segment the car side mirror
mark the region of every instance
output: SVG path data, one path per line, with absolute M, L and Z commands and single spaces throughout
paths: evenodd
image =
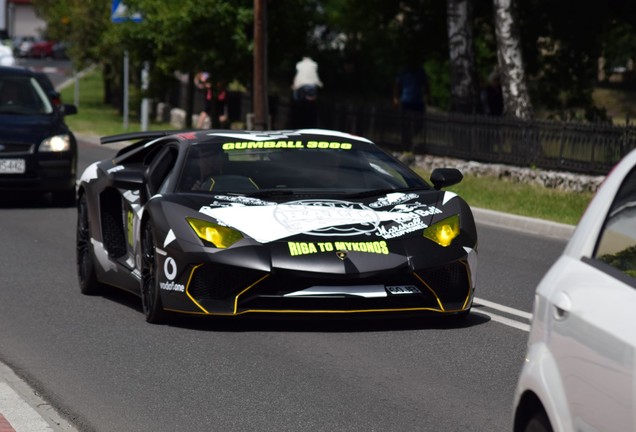
M 123 169 L 118 171 L 112 172 L 112 176 L 113 182 L 114 187 L 121 189 L 134 190 L 140 190 L 144 187 L 145 183 L 145 179 L 143 173 L 135 170 L 129 170 Z
M 63 104 L 61 108 L 61 111 L 63 115 L 70 115 L 77 114 L 78 111 L 76 106 L 72 104 Z
M 124 169 L 110 173 L 113 180 L 113 185 L 115 188 L 134 191 L 138 191 L 142 202 L 146 202 L 149 198 L 148 190 L 146 186 L 147 182 L 144 174 L 136 170 L 129 170 Z
M 439 190 L 445 187 L 451 186 L 458 183 L 463 179 L 463 175 L 458 169 L 452 168 L 436 168 L 432 173 L 430 179 L 436 189 Z

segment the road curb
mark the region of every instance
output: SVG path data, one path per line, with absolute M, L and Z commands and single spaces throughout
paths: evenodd
M 77 429 L 66 420 L 46 401 L 32 388 L 6 365 L 0 361 L 0 431 L 5 432 L 77 432 Z
M 540 235 L 567 240 L 572 236 L 575 226 L 540 219 L 494 211 L 486 209 L 472 207 L 472 209 L 476 222 L 479 223 L 516 230 L 533 234 Z

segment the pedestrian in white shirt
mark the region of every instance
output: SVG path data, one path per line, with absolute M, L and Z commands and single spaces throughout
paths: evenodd
M 293 82 L 292 89 L 294 92 L 294 98 L 297 100 L 315 100 L 317 97 L 317 88 L 323 86 L 318 74 L 318 64 L 306 55 L 303 59 L 296 64 L 296 74 Z

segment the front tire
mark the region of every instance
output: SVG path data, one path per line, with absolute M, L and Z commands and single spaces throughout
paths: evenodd
M 152 226 L 150 222 L 147 222 L 144 227 L 142 242 L 141 296 L 143 312 L 148 323 L 158 324 L 165 323 L 167 319 L 167 313 L 163 308 L 157 278 L 157 269 L 156 246 L 152 232 Z
M 80 290 L 84 295 L 97 295 L 103 293 L 103 285 L 98 281 L 95 269 L 95 260 L 91 240 L 87 199 L 85 195 L 82 195 L 78 204 L 78 213 L 76 237 L 76 247 L 77 267 Z
M 524 428 L 524 432 L 553 432 L 551 425 L 547 416 L 544 411 L 539 411 L 532 416 Z

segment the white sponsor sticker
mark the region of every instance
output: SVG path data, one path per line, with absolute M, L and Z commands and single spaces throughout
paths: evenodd
M 401 222 L 413 220 L 416 216 L 412 214 L 403 214 L 399 212 L 378 212 L 359 203 L 335 200 L 304 200 L 284 204 L 248 207 L 228 207 L 214 208 L 207 206 L 200 208 L 200 212 L 214 218 L 220 223 L 233 227 L 260 242 L 269 242 L 301 233 L 309 233 L 320 236 L 352 236 L 375 232 L 382 236 L 379 225 L 383 222 Z M 403 231 L 410 233 L 409 229 L 416 229 L 412 227 Z M 418 225 L 419 228 L 427 225 Z
M 185 292 L 185 286 L 181 284 L 178 284 L 173 281 L 169 281 L 171 282 L 160 282 L 160 287 L 162 290 L 180 292 Z
M 386 286 L 386 289 L 390 294 L 395 295 L 421 294 L 421 292 L 416 286 L 412 285 L 404 285 L 402 286 Z
M 167 257 L 164 263 L 164 271 L 166 278 L 170 281 L 174 280 L 177 274 L 177 267 L 176 263 L 174 259 L 170 257 Z

